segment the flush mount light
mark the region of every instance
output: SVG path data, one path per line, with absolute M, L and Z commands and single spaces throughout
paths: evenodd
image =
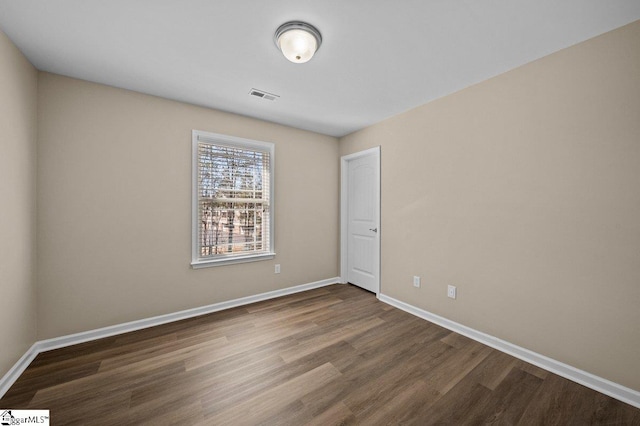
M 310 60 L 321 45 L 322 39 L 320 32 L 312 25 L 299 21 L 291 21 L 280 26 L 276 31 L 274 37 L 275 44 L 289 61 L 296 63 L 304 63 Z

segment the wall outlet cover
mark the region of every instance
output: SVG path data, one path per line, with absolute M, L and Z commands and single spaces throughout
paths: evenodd
M 447 295 L 449 298 L 456 299 L 457 293 L 457 289 L 455 286 L 449 285 L 448 284 Z

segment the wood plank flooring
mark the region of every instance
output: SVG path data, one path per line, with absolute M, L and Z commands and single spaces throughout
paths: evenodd
M 374 295 L 353 286 L 335 285 L 323 288 L 40 354 L 0 401 L 0 407 L 49 409 L 53 425 L 179 424 L 226 425 L 331 425 L 362 424 L 453 425 L 478 424 L 525 425 L 640 425 L 640 410 L 543 370 L 378 301 Z

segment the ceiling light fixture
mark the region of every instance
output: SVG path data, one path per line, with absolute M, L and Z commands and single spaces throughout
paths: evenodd
M 295 63 L 304 63 L 310 60 L 321 45 L 322 39 L 320 32 L 312 25 L 299 21 L 290 21 L 280 26 L 276 31 L 274 35 L 274 40 L 276 45 L 288 60 Z

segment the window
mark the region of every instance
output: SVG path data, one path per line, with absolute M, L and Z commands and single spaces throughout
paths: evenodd
M 192 267 L 197 268 L 225 264 L 269 259 L 274 257 L 273 246 L 273 177 L 274 144 L 249 140 L 193 130 L 193 180 Z

